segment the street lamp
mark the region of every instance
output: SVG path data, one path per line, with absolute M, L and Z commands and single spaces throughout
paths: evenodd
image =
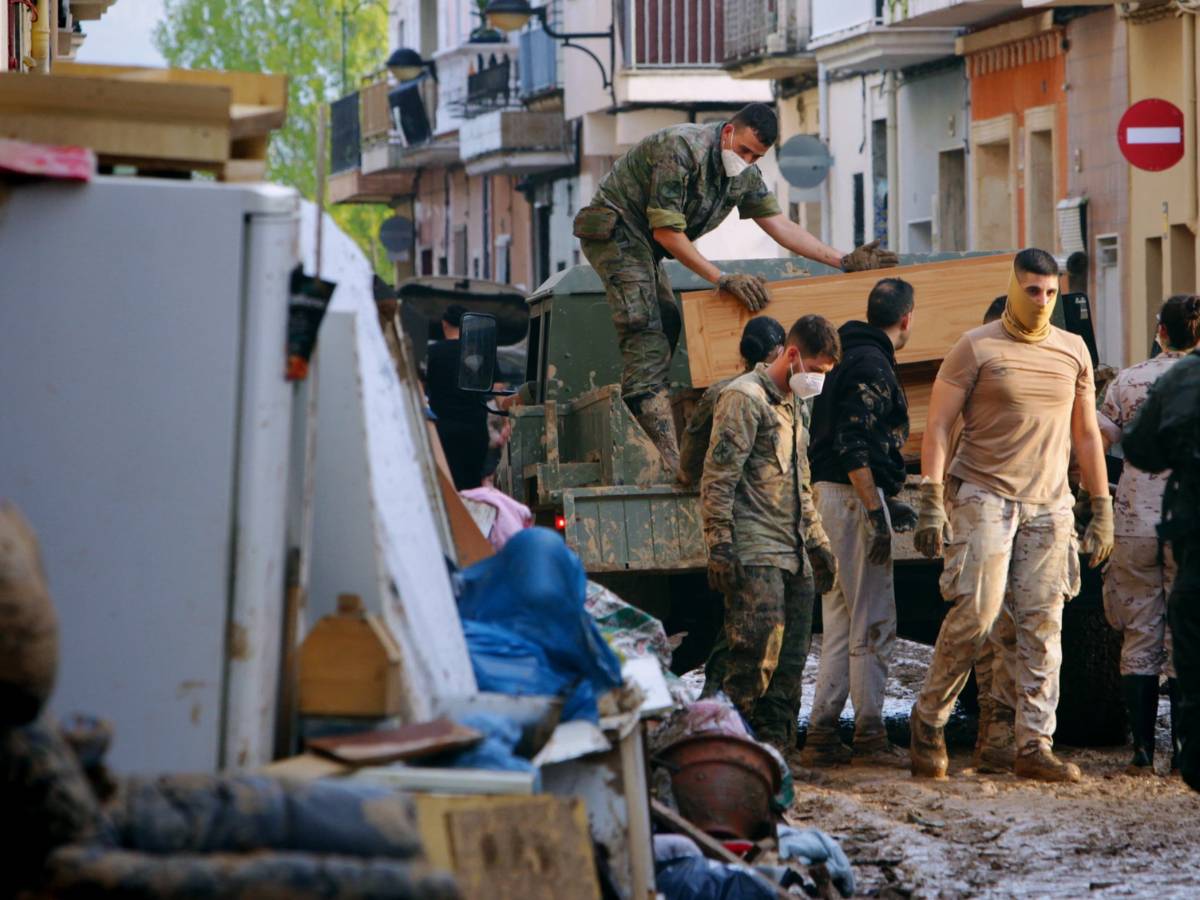
M 392 52 L 386 62 L 386 67 L 393 76 L 400 82 L 410 81 L 419 77 L 427 68 L 436 82 L 437 79 L 436 64 L 432 61 L 425 61 L 416 50 L 409 48 L 398 48 Z
M 546 6 L 532 7 L 527 0 L 488 0 L 484 12 L 487 23 L 493 27 L 505 31 L 517 31 L 524 27 L 531 18 L 537 19 L 543 32 L 548 36 L 563 43 L 564 47 L 571 47 L 585 53 L 595 61 L 600 69 L 604 88 L 608 90 L 615 107 L 616 99 L 612 74 L 615 66 L 615 22 L 606 31 L 562 33 L 556 31 L 548 24 L 548 10 Z M 609 46 L 609 62 L 607 71 L 601 59 L 587 47 L 573 42 L 588 39 L 607 39 Z

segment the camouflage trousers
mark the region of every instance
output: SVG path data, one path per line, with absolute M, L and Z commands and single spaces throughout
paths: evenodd
M 817 507 L 840 569 L 832 590 L 822 596 L 822 616 L 823 632 L 819 670 L 814 693 L 811 734 L 835 733 L 848 696 L 855 710 L 855 739 L 868 739 L 885 733 L 882 713 L 889 662 L 896 637 L 896 614 L 892 562 L 876 566 L 867 560 L 867 520 L 865 508 L 852 486 L 822 481 L 814 486 Z
M 1171 658 L 1172 640 L 1167 621 L 1167 598 L 1171 592 L 1176 573 L 1175 561 L 1169 545 L 1161 548 L 1158 539 L 1151 537 L 1118 536 L 1104 575 L 1103 600 L 1106 619 L 1113 628 L 1122 633 L 1120 671 L 1122 675 L 1159 675 L 1165 671 L 1169 678 L 1175 676 Z
M 671 286 L 662 264 L 656 261 L 648 245 L 628 238 L 619 226 L 611 241 L 580 240 L 581 250 L 603 283 L 623 361 L 621 385 L 624 398 L 629 402 L 667 388 L 670 364 L 681 326 L 681 319 Z
M 793 574 L 777 567 L 746 566 L 746 581 L 736 593 L 725 596 L 725 626 L 707 661 L 704 696 L 711 696 L 722 689 L 751 725 L 757 737 L 785 751 L 796 747 L 804 668 L 810 646 L 815 595 L 811 568 L 806 556 L 800 572 Z
M 1061 662 L 1061 627 L 1064 602 L 1079 591 L 1079 567 L 1070 494 L 1048 505 L 1007 500 L 975 485 L 955 482 L 951 488 L 950 519 L 953 536 L 945 551 L 945 568 L 939 583 L 943 597 L 953 604 L 941 626 L 932 661 L 915 705 L 916 714 L 928 725 L 944 727 L 985 641 L 991 640 L 997 657 L 991 667 L 993 700 L 1014 709 L 1018 753 L 1026 754 L 1050 748 L 1055 727 Z

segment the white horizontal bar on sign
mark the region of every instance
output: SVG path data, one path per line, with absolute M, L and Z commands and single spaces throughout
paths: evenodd
M 1176 144 L 1182 142 L 1182 133 L 1180 127 L 1128 127 L 1126 131 L 1126 140 L 1128 144 Z

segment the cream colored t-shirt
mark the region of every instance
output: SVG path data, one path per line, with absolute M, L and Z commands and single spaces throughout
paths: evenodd
M 1067 477 L 1071 439 L 1071 413 L 1077 396 L 1094 403 L 1093 369 L 1083 339 L 1056 327 L 1041 343 L 1024 343 L 1011 338 L 998 321 L 967 331 L 946 356 L 936 377 L 967 392 L 963 413 L 964 428 L 948 473 L 1008 499 L 1034 503 L 1050 503 L 1069 490 Z

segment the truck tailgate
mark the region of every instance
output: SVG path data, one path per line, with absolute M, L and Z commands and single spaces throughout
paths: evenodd
M 671 571 L 700 569 L 706 566 L 706 552 L 702 532 L 698 493 L 667 485 L 646 487 L 628 486 L 573 488 L 563 489 L 563 507 L 566 543 L 578 554 L 587 572 L 648 571 Z

